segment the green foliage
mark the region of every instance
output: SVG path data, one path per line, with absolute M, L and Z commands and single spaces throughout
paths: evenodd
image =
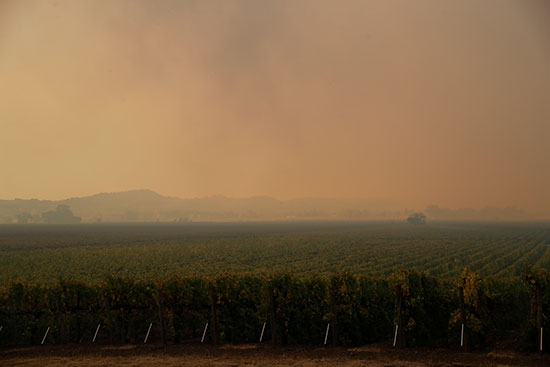
M 550 273 L 548 270 L 531 265 L 524 267 L 522 278 L 529 292 L 531 302 L 530 315 L 529 319 L 523 325 L 521 342 L 524 349 L 533 351 L 539 349 L 540 337 L 539 321 L 543 331 L 543 350 L 548 351 L 550 348 Z
M 413 269 L 450 279 L 459 278 L 465 266 L 483 276 L 520 277 L 524 263 L 536 264 L 542 268 L 550 268 L 550 226 L 541 224 L 510 225 L 436 224 L 413 226 L 402 224 L 382 223 L 264 224 L 233 224 L 212 224 L 120 226 L 115 225 L 63 227 L 59 226 L 0 226 L 0 285 L 23 280 L 28 282 L 55 283 L 59 277 L 81 281 L 96 281 L 111 275 L 130 276 L 143 280 L 159 277 L 165 279 L 175 276 L 216 276 L 220 273 L 266 275 L 277 273 L 290 273 L 306 277 L 346 272 L 374 277 L 387 276 L 399 269 Z
M 360 306 L 359 311 L 360 315 L 359 319 L 361 332 L 361 338 L 359 344 L 363 344 L 370 343 L 391 338 L 393 326 L 394 309 L 393 309 L 395 301 L 389 280 L 376 278 L 369 277 L 359 277 L 360 293 Z
M 259 278 L 248 276 L 242 276 L 222 275 L 212 279 L 211 283 L 215 297 L 215 309 L 217 318 L 219 334 L 222 342 L 234 343 L 253 342 L 258 340 L 262 322 L 260 321 L 266 317 L 260 312 L 262 300 L 262 282 Z
M 266 282 L 267 301 L 272 303 L 272 307 L 275 317 L 277 341 L 283 344 L 321 344 L 324 337 L 323 331 L 326 326 L 327 320 L 326 315 L 328 308 L 326 297 L 327 283 L 319 278 L 302 279 L 285 274 L 271 277 Z
M 158 282 L 157 286 L 161 296 L 161 302 L 163 310 L 167 317 L 166 323 L 168 330 L 168 336 L 178 343 L 186 339 L 197 338 L 208 319 L 209 305 L 210 305 L 208 292 L 209 284 L 206 279 L 198 277 L 187 277 L 173 276 L 164 281 Z
M 406 345 L 410 346 L 427 345 L 440 345 L 446 342 L 447 338 L 447 332 L 450 314 L 452 289 L 448 281 L 438 279 L 424 272 L 402 270 L 395 273 L 392 279 L 392 283 L 395 288 L 397 297 L 397 293 L 401 293 L 402 299 L 402 323 L 404 330 L 406 341 Z
M 52 327 L 46 343 L 90 342 L 98 323 L 102 324 L 97 343 L 141 343 L 150 323 L 154 324 L 151 339 L 160 341 L 162 321 L 167 342 L 180 343 L 187 340 L 199 340 L 205 323 L 216 321 L 216 330 L 221 343 L 253 343 L 258 341 L 263 323 L 268 323 L 263 341 L 268 342 L 274 330 L 276 343 L 321 345 L 324 340 L 327 323 L 332 323 L 328 342 L 346 346 L 359 345 L 391 339 L 396 315 L 396 296 L 401 295 L 402 324 L 407 346 L 433 346 L 456 345 L 459 332 L 459 305 L 455 285 L 450 281 L 432 276 L 424 272 L 403 270 L 395 273 L 388 279 L 360 276 L 349 273 L 334 274 L 328 277 L 312 277 L 306 278 L 283 274 L 261 277 L 223 274 L 212 278 L 174 276 L 166 279 L 146 280 L 113 276 L 91 283 L 61 280 L 54 284 L 44 285 L 16 282 L 0 288 L 0 324 L 4 326 L 0 340 L 1 344 L 38 344 L 47 328 Z M 476 346 L 486 345 L 503 333 L 525 321 L 527 315 L 510 317 L 518 311 L 510 307 L 510 297 L 520 298 L 525 291 L 517 287 L 518 283 L 487 280 L 467 270 L 463 273 L 468 323 Z M 548 311 L 547 297 L 545 299 L 544 313 Z
M 460 280 L 458 286 L 463 286 L 464 292 L 464 302 L 466 323 L 470 339 L 470 344 L 476 348 L 486 343 L 492 316 L 488 283 L 477 274 L 472 272 L 466 268 L 463 272 Z M 458 341 L 457 335 L 459 335 L 462 323 L 460 305 L 458 302 L 454 302 L 457 306 L 451 316 L 449 327 L 451 331 L 451 335 L 455 336 L 454 340 Z
M 402 291 L 402 319 L 406 345 L 458 345 L 460 336 L 460 309 L 456 280 L 464 278 L 467 317 L 473 346 L 482 347 L 508 335 L 511 330 L 523 330 L 523 341 L 530 349 L 537 345 L 537 325 L 533 301 L 537 286 L 541 290 L 543 325 L 547 333 L 550 297 L 548 270 L 550 263 L 550 231 L 547 225 L 488 226 L 457 224 L 414 226 L 385 223 L 372 224 L 357 223 L 287 228 L 283 225 L 247 224 L 246 231 L 234 231 L 234 224 L 220 231 L 209 225 L 157 230 L 152 238 L 137 226 L 127 233 L 114 226 L 95 227 L 84 237 L 80 231 L 49 234 L 28 232 L 11 234 L 0 231 L 0 308 L 0 344 L 38 344 L 49 326 L 48 343 L 90 342 L 99 323 L 98 343 L 141 343 L 152 321 L 151 340 L 160 340 L 162 320 L 167 341 L 176 343 L 200 339 L 205 323 L 215 319 L 220 342 L 233 343 L 257 342 L 263 323 L 267 323 L 263 341 L 271 341 L 273 332 L 278 344 L 323 344 L 327 323 L 332 323 L 328 343 L 347 346 L 357 345 L 391 339 L 396 315 L 396 289 Z M 535 263 L 535 267 L 522 269 L 523 263 Z M 472 271 L 462 271 L 466 265 Z
M 507 278 L 493 277 L 487 279 L 487 286 L 489 290 L 490 302 L 489 336 L 490 342 L 504 338 L 510 330 L 520 330 L 529 312 L 529 298 L 527 289 L 519 278 Z

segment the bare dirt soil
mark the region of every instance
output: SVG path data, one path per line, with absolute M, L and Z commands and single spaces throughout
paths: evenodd
M 231 346 L 190 345 L 173 345 L 164 347 L 160 345 L 94 346 L 72 345 L 14 348 L 0 348 L 0 366 L 20 366 L 39 367 L 62 366 L 96 367 L 103 366 L 163 366 L 167 367 L 184 366 L 202 367 L 275 366 L 333 367 L 342 366 L 357 367 L 361 366 L 384 367 L 394 366 L 413 367 L 439 367 L 492 366 L 496 367 L 513 366 L 550 366 L 550 355 L 524 354 L 504 350 L 482 351 L 467 353 L 443 349 L 411 349 L 397 350 L 386 344 L 379 344 L 356 348 L 278 347 L 251 345 Z

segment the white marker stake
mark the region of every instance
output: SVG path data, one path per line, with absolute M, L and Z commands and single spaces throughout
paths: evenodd
M 464 329 L 464 324 L 462 324 L 461 329 L 461 339 L 460 346 L 463 347 Z
M 326 333 L 324 341 L 324 345 L 326 345 L 327 344 L 328 336 L 330 325 L 330 323 L 328 323 L 327 326 Z
M 152 326 L 153 323 L 151 322 L 148 329 L 146 336 L 144 340 L 144 345 L 147 342 Z
M 41 345 L 43 345 L 50 329 L 50 327 L 48 327 L 42 340 Z
M 261 343 L 263 338 L 264 333 L 266 325 L 266 322 L 264 322 L 263 325 L 259 341 L 259 343 Z
M 203 343 L 205 338 L 206 333 L 208 326 L 208 321 L 205 326 L 201 340 L 201 343 Z
M 98 324 L 98 325 L 95 332 L 92 342 L 93 343 L 95 342 L 98 332 L 100 328 L 100 325 L 102 324 Z
M 541 326 L 540 331 L 540 350 L 542 353 L 543 347 L 543 329 Z
M 397 346 L 396 345 L 396 342 L 398 330 L 398 325 L 396 325 L 394 339 L 393 343 L 393 347 Z

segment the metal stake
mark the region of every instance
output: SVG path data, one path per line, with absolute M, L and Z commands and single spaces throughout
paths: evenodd
M 540 350 L 542 353 L 543 349 L 543 327 L 541 327 L 540 330 Z
M 93 343 L 95 342 L 98 332 L 100 328 L 101 324 L 98 324 L 98 325 L 95 332 L 92 342 Z
M 208 326 L 209 323 L 207 322 L 205 326 L 201 340 L 201 343 L 203 343 L 205 338 L 206 333 Z
M 327 326 L 326 333 L 324 341 L 324 345 L 328 344 L 327 343 L 329 330 L 330 328 L 330 323 L 328 323 Z
M 147 342 L 152 326 L 153 323 L 151 322 L 148 329 L 146 336 L 144 340 L 144 345 Z
M 264 333 L 266 325 L 266 322 L 264 322 L 263 325 L 259 341 L 259 343 L 261 343 L 263 338 Z
M 50 329 L 50 327 L 48 327 L 42 340 L 41 345 L 43 345 Z

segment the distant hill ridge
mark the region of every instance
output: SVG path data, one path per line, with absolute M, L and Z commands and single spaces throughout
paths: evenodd
M 173 222 L 202 221 L 277 220 L 331 220 L 403 220 L 412 210 L 400 209 L 389 201 L 365 199 L 302 198 L 287 200 L 280 200 L 267 196 L 258 196 L 242 198 L 233 198 L 220 195 L 207 197 L 186 199 L 161 195 L 151 190 L 144 189 L 121 192 L 100 193 L 83 197 L 75 197 L 57 201 L 32 199 L 0 200 L 0 223 L 53 223 L 56 217 L 52 213 L 64 213 L 62 217 L 74 222 L 78 218 L 85 222 L 133 222 L 154 221 Z M 433 205 L 425 209 L 429 219 L 453 220 L 458 219 L 489 220 L 508 220 L 529 219 L 521 209 L 511 207 L 507 208 L 462 209 L 456 210 L 442 208 Z M 63 206 L 68 206 L 74 215 L 70 215 Z

